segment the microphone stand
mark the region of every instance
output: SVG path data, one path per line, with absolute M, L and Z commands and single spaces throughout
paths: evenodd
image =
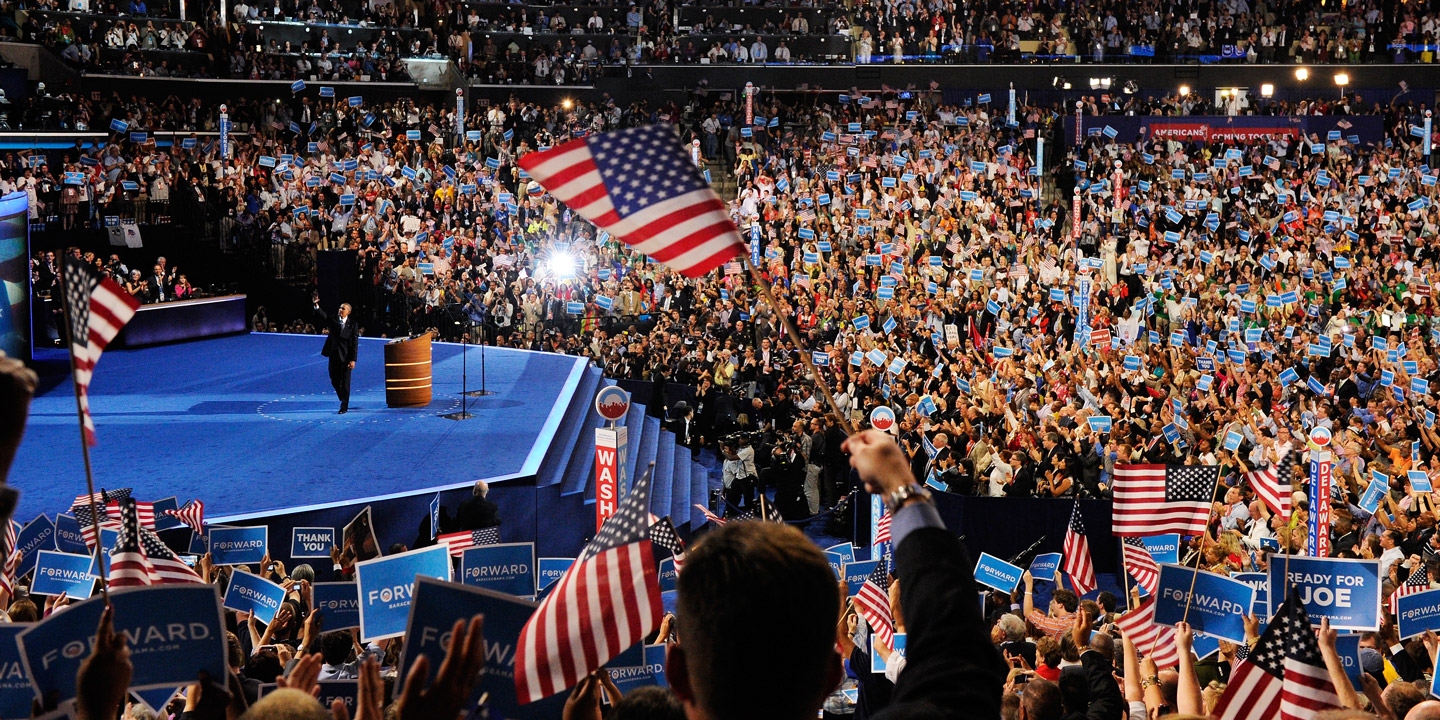
M 474 414 L 468 413 L 468 398 L 469 394 L 466 390 L 468 383 L 468 340 L 469 334 L 468 330 L 462 333 L 462 408 L 457 412 L 442 414 L 442 418 L 460 421 L 472 418 Z M 455 324 L 461 324 L 457 320 Z
M 486 333 L 484 324 L 479 324 L 478 327 L 480 334 L 481 360 L 481 380 L 482 388 L 474 391 L 468 391 L 466 394 L 470 396 L 487 396 L 495 393 L 487 390 L 486 379 Z

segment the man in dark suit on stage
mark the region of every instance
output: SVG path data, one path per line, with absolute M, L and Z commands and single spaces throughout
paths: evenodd
M 312 299 L 317 320 L 328 328 L 328 334 L 321 355 L 329 359 L 329 375 L 340 402 L 339 414 L 344 414 L 348 412 L 352 372 L 356 364 L 360 331 L 357 323 L 350 319 L 351 306 L 342 302 L 334 319 L 330 318 L 319 306 L 319 293 L 315 292 Z
M 737 720 L 761 716 L 781 720 L 814 718 L 844 674 L 835 646 L 841 613 L 833 575 L 822 552 L 798 530 L 780 523 L 733 522 L 712 531 L 689 552 L 677 582 L 679 634 L 684 643 L 668 647 L 666 677 L 692 720 Z M 895 569 L 907 638 L 905 667 L 898 677 L 890 704 L 877 718 L 934 719 L 960 717 L 999 718 L 1007 667 L 991 640 L 979 606 L 971 556 L 957 537 L 945 528 L 928 492 L 918 484 L 895 440 L 875 430 L 850 436 L 842 447 L 868 490 L 884 498 L 891 514 Z M 784 638 L 758 652 L 756 638 Z

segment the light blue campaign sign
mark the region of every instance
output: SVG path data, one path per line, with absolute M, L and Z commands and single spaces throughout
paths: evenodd
M 1140 538 L 1156 563 L 1169 563 L 1174 564 L 1179 562 L 1180 534 L 1167 534 Z
M 825 551 L 824 554 L 837 580 L 843 577 L 844 558 L 840 553 L 828 551 Z
M 326 631 L 350 628 L 358 628 L 360 624 L 358 586 L 355 582 L 325 582 L 312 585 L 315 610 L 322 612 L 321 621 Z
M 975 580 L 980 583 L 1006 593 L 1013 592 L 1020 582 L 1023 570 L 1018 567 L 986 553 L 981 553 L 974 572 Z
M 1359 501 L 1359 507 L 1373 515 L 1389 489 L 1389 478 L 1382 473 L 1372 470 L 1372 479 Z
M 281 586 L 251 573 L 237 571 L 232 573 L 229 585 L 225 591 L 223 607 L 237 611 L 253 613 L 259 621 L 268 625 L 272 622 L 285 598 L 285 589 Z
M 27 718 L 31 717 L 31 702 L 34 698 L 34 691 L 25 674 L 18 644 L 15 639 L 20 633 L 29 628 L 30 624 L 18 624 L 6 623 L 0 625 L 0 718 L 10 719 Z
M 1264 618 L 1271 616 L 1269 601 L 1269 580 L 1267 574 L 1260 572 L 1231 572 L 1231 578 L 1249 585 L 1255 590 L 1255 601 L 1253 607 L 1254 614 L 1259 617 Z
M 211 528 L 209 535 L 209 548 L 214 564 L 221 566 L 228 565 L 258 564 L 267 553 L 268 526 L 257 527 Z
M 872 560 L 846 563 L 842 568 L 841 576 L 847 587 L 847 596 L 854 596 L 882 560 Z
M 79 523 L 73 516 L 62 514 L 57 516 L 55 537 L 56 543 L 54 549 L 60 552 L 79 554 L 87 554 L 89 549 L 85 542 Z
M 888 662 L 880 656 L 873 645 L 878 642 L 878 638 L 873 632 L 870 636 L 871 640 L 870 656 L 871 660 L 871 672 L 874 674 L 884 674 L 888 666 Z M 895 633 L 893 637 L 894 652 L 903 657 L 905 653 L 907 633 Z
M 449 645 L 451 631 L 456 621 L 469 619 L 478 614 L 483 615 L 486 655 L 485 670 L 469 701 L 461 710 L 467 717 L 478 698 L 487 697 L 488 717 L 551 720 L 560 716 L 568 693 L 558 693 L 546 699 L 522 706 L 517 701 L 514 661 L 520 633 L 537 607 L 537 603 L 483 589 L 421 577 L 415 581 L 414 601 L 403 632 L 405 639 L 399 665 L 400 676 L 406 676 L 418 657 L 425 656 L 429 661 L 427 683 L 436 675 Z
M 49 551 L 39 551 L 35 574 L 31 588 L 32 593 L 42 595 L 57 596 L 64 593 L 73 600 L 83 600 L 89 598 L 93 590 L 95 577 L 92 573 L 94 557 Z
M 559 580 L 574 562 L 572 558 L 543 558 L 538 558 L 537 587 L 542 589 Z
M 846 542 L 825 548 L 826 552 L 834 552 L 840 555 L 843 563 L 850 563 L 855 561 L 855 549 L 853 543 Z
M 338 545 L 335 538 L 335 531 L 333 527 L 298 527 L 293 529 L 292 538 L 291 558 L 330 558 L 330 548 Z
M 1422 634 L 1427 630 L 1440 629 L 1440 590 L 1431 590 L 1401 597 L 1398 601 L 1398 627 L 1401 639 L 1407 639 Z
M 1416 492 L 1426 493 L 1433 492 L 1432 484 L 1427 474 L 1423 471 L 1411 470 L 1407 472 L 1407 478 L 1413 488 Z
M 657 573 L 657 577 L 658 583 L 662 592 L 677 590 L 678 574 L 673 557 L 668 557 L 658 562 Z
M 1361 663 L 1359 642 L 1362 637 L 1358 634 L 1339 634 L 1336 639 L 1336 650 L 1348 678 L 1355 689 L 1360 691 L 1361 687 L 1360 677 L 1363 671 Z
M 21 554 L 21 559 L 15 574 L 22 577 L 33 570 L 38 559 L 38 553 L 43 550 L 55 550 L 55 525 L 42 513 L 34 519 L 21 530 L 17 538 L 17 548 Z
M 419 576 L 449 580 L 452 567 L 447 546 L 440 545 L 424 549 L 374 559 L 356 564 L 356 574 L 360 595 L 360 621 L 361 639 L 366 642 L 402 635 L 405 631 L 415 580 Z
M 1113 419 L 1109 416 L 1092 415 L 1087 417 L 1087 421 L 1092 431 L 1099 432 L 1110 432 L 1112 428 Z
M 1318 625 L 1322 619 L 1329 618 L 1331 627 L 1339 630 L 1374 631 L 1380 628 L 1381 590 L 1378 561 L 1302 557 L 1291 556 L 1288 563 L 1288 580 L 1299 593 L 1312 625 Z M 1270 588 L 1285 587 L 1285 563 L 1273 563 L 1270 569 Z
M 144 690 L 192 684 L 201 670 L 213 677 L 225 677 L 227 651 L 220 599 L 214 586 L 197 584 L 169 585 L 111 590 L 109 600 L 114 609 L 114 628 L 126 635 L 133 669 L 130 690 Z M 18 637 L 23 663 L 36 695 L 48 698 L 53 692 L 61 705 L 76 696 L 76 672 L 91 653 L 95 632 L 106 598 L 94 597 L 23 630 Z
M 1156 597 L 1155 620 L 1157 624 L 1172 625 L 1186 619 L 1195 630 L 1238 643 L 1245 640 L 1244 615 L 1252 612 L 1255 592 L 1250 585 L 1225 576 L 1166 563 L 1161 565 Z
M 503 593 L 525 597 L 532 597 L 536 594 L 535 552 L 534 543 L 508 543 L 471 548 L 464 551 L 461 557 L 461 582 L 467 585 L 485 588 Z
M 1061 560 L 1061 553 L 1038 554 L 1030 564 L 1029 571 L 1034 579 L 1053 582 Z

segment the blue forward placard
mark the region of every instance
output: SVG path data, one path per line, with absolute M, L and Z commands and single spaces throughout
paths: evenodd
M 480 587 L 516 596 L 533 597 L 537 592 L 535 567 L 536 567 L 534 543 L 506 543 L 466 549 L 461 556 L 461 583 L 475 587 Z
M 416 577 L 429 577 L 449 581 L 452 568 L 448 548 L 442 544 L 428 548 L 375 559 L 355 564 L 356 576 L 359 587 L 360 626 L 362 642 L 404 635 Z

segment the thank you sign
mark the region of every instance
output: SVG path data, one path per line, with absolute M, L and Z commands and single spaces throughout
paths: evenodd
M 290 554 L 291 558 L 329 558 L 331 548 L 337 546 L 334 527 L 298 527 L 293 529 L 292 536 L 292 545 Z

